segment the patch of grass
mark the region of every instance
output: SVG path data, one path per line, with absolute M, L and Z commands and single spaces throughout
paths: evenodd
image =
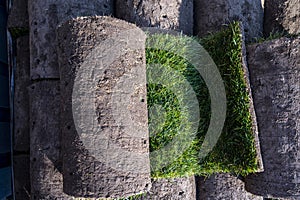
M 188 109 L 182 108 L 179 102 L 180 96 L 176 95 L 169 89 L 160 85 L 149 83 L 147 89 L 147 99 L 149 114 L 150 140 L 150 153 L 163 147 L 173 140 L 176 135 L 180 132 L 181 135 L 189 137 L 190 132 L 192 131 L 189 122 L 189 114 Z M 151 49 L 146 49 L 147 67 L 149 71 L 150 64 L 158 63 L 163 67 L 169 67 L 177 71 L 189 82 L 196 94 L 197 99 L 200 105 L 199 107 L 201 115 L 207 116 L 200 119 L 200 124 L 198 134 L 204 135 L 209 123 L 210 110 L 209 107 L 209 97 L 208 90 L 198 71 L 189 63 L 181 57 L 170 52 L 159 49 Z M 170 165 L 162 167 L 160 170 L 152 171 L 152 177 L 156 178 L 185 176 L 193 174 L 198 166 L 199 140 L 197 139 L 192 141 L 190 147 Z M 170 78 L 174 76 L 171 71 L 161 78 L 164 79 L 168 79 L 170 85 L 179 84 L 184 84 L 177 82 L 181 80 Z M 182 131 L 180 124 L 188 124 Z M 161 155 L 161 162 L 164 163 L 163 159 L 168 156 Z M 155 116 L 154 112 L 158 112 L 158 117 L 152 117 Z M 166 152 L 169 154 L 174 154 L 177 152 Z M 156 111 L 159 109 L 165 111 L 163 112 Z M 160 108 L 152 110 L 159 105 Z M 154 129 L 150 128 L 154 125 L 156 125 Z M 182 40 L 189 40 L 183 37 Z M 165 115 L 162 117 L 162 112 Z M 164 40 L 162 36 L 160 39 Z
M 263 42 L 272 40 L 277 39 L 284 37 L 290 38 L 294 38 L 300 35 L 300 34 L 290 34 L 285 31 L 279 32 L 273 32 L 275 31 L 271 32 L 269 36 L 267 37 L 255 38 L 253 43 L 261 43 Z
M 193 174 L 202 175 L 209 175 L 218 172 L 232 172 L 238 174 L 245 175 L 256 171 L 258 166 L 257 164 L 254 137 L 252 131 L 252 123 L 249 108 L 249 97 L 246 88 L 242 66 L 241 43 L 242 45 L 240 27 L 238 23 L 232 23 L 228 28 L 208 37 L 199 40 L 200 44 L 207 50 L 215 62 L 222 76 L 225 86 L 227 98 L 227 112 L 225 126 L 216 146 L 204 159 L 200 160 L 198 155 L 207 130 L 209 125 L 210 117 L 210 99 L 208 90 L 204 81 L 199 73 L 188 61 L 176 54 L 159 49 L 147 48 L 146 52 L 147 68 L 155 63 L 159 63 L 161 66 L 170 67 L 178 72 L 188 81 L 195 92 L 199 104 L 200 116 L 199 127 L 195 138 L 187 149 L 170 164 L 159 169 L 151 172 L 152 177 L 157 178 L 177 177 L 188 176 Z M 150 151 L 152 152 L 161 148 L 168 144 L 175 138 L 182 123 L 188 124 L 181 134 L 188 135 L 191 128 L 189 121 L 190 114 L 187 109 L 182 109 L 179 102 L 180 96 L 176 95 L 170 90 L 162 85 L 149 83 L 147 87 L 147 98 L 149 114 L 150 140 Z M 162 78 L 168 78 L 176 84 L 176 80 L 171 78 L 172 73 Z M 190 40 L 192 39 L 182 35 L 181 40 Z M 161 159 L 156 162 L 164 162 L 162 154 Z M 158 112 L 160 117 L 156 118 L 155 112 Z M 161 36 L 161 43 L 164 38 L 169 36 Z M 181 51 L 185 51 L 183 46 Z M 153 124 L 156 128 L 152 129 Z M 177 152 L 168 152 L 172 154 Z
M 244 78 L 244 74 L 242 66 L 242 40 L 240 26 L 238 22 L 234 22 L 226 29 L 216 34 L 200 40 L 200 42 L 204 48 L 208 51 L 210 55 L 216 64 L 222 76 L 225 86 L 227 101 L 227 111 L 225 124 L 220 138 L 217 144 L 211 153 L 199 163 L 204 173 L 207 173 L 204 171 L 229 172 L 244 175 L 257 171 L 258 167 L 254 137 L 252 130 L 252 122 L 251 115 L 249 111 L 250 105 L 249 97 L 246 86 L 246 82 Z

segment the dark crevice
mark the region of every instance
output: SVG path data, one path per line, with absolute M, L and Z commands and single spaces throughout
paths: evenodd
M 24 151 L 14 151 L 13 154 L 15 156 L 28 155 L 30 155 L 30 151 L 28 150 Z

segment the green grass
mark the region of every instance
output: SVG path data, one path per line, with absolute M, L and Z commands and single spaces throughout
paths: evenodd
M 202 170 L 212 170 L 228 172 L 233 172 L 238 174 L 245 175 L 256 171 L 258 167 L 254 138 L 252 130 L 252 120 L 249 110 L 250 104 L 242 67 L 242 42 L 240 26 L 236 21 L 229 28 L 207 38 L 202 39 L 201 43 L 203 46 L 209 53 L 217 65 L 223 79 L 225 86 L 227 101 L 227 112 L 225 124 L 222 134 L 214 150 L 203 160 L 200 163 Z
M 284 37 L 291 38 L 295 38 L 299 36 L 300 34 L 290 34 L 284 31 L 280 32 L 272 32 L 268 35 L 270 36 L 265 37 L 255 38 L 253 42 L 252 42 L 249 44 L 261 43 L 263 42 L 272 40 L 277 39 Z
M 192 131 L 189 122 L 189 115 L 188 108 L 182 109 L 179 102 L 180 96 L 174 94 L 167 88 L 160 85 L 152 84 L 148 84 L 147 91 L 147 99 L 149 114 L 150 140 L 150 152 L 160 149 L 173 140 L 176 135 L 181 129 L 181 134 L 188 137 L 189 133 Z M 168 52 L 158 49 L 146 49 L 147 66 L 149 69 L 149 64 L 160 63 L 162 67 L 171 67 L 184 76 L 190 83 L 196 93 L 199 104 L 203 104 L 199 108 L 201 114 L 208 116 L 207 118 L 201 118 L 200 125 L 198 132 L 204 136 L 209 120 L 209 98 L 208 91 L 203 80 L 197 70 L 194 69 L 187 61 L 176 55 L 170 52 Z M 171 165 L 162 167 L 160 170 L 152 171 L 152 177 L 156 178 L 161 177 L 173 177 L 189 175 L 195 173 L 194 169 L 198 168 L 198 160 L 199 146 L 198 139 L 193 141 L 188 150 L 184 151 L 182 156 L 175 160 Z M 166 74 L 166 77 L 162 77 L 162 79 L 169 79 L 169 81 L 175 81 L 169 84 L 178 84 L 179 79 L 171 80 L 172 72 Z M 165 162 L 164 158 L 169 156 L 161 155 L 161 163 Z M 188 124 L 182 131 L 180 124 Z M 159 105 L 157 109 L 153 109 L 153 105 Z M 160 117 L 154 117 L 156 112 L 158 112 Z M 177 152 L 166 152 L 169 154 L 173 154 Z M 153 124 L 155 125 L 156 129 L 152 129 Z M 156 111 L 160 109 L 165 112 Z M 160 119 L 165 118 L 165 121 Z M 159 132 L 152 133 L 158 130 Z M 163 113 L 164 117 L 160 114 Z
M 227 111 L 225 124 L 222 134 L 213 150 L 205 158 L 200 160 L 198 155 L 207 130 L 209 125 L 210 115 L 210 100 L 208 90 L 205 83 L 196 69 L 188 62 L 183 58 L 170 52 L 159 49 L 146 48 L 147 71 L 150 65 L 158 62 L 161 66 L 170 67 L 178 72 L 188 80 L 196 94 L 199 103 L 200 117 L 199 126 L 196 137 L 188 148 L 170 164 L 159 169 L 151 172 L 152 177 L 157 178 L 177 177 L 188 176 L 193 174 L 202 175 L 209 175 L 218 172 L 229 172 L 244 175 L 257 171 L 257 164 L 254 137 L 252 130 L 252 123 L 249 108 L 249 99 L 242 69 L 241 56 L 241 33 L 238 23 L 232 23 L 228 28 L 208 37 L 198 40 L 203 47 L 207 50 L 215 62 L 220 72 L 223 79 L 226 91 L 227 101 Z M 147 87 L 147 99 L 149 114 L 150 140 L 150 152 L 158 150 L 166 145 L 176 138 L 180 129 L 182 136 L 187 136 L 191 130 L 190 115 L 188 108 L 181 108 L 179 100 L 181 97 L 173 93 L 170 89 L 159 84 L 153 84 L 149 83 Z M 171 78 L 172 73 L 163 76 L 176 84 L 177 81 Z M 165 163 L 164 155 L 162 155 L 155 162 Z M 181 36 L 180 40 L 190 40 L 191 38 Z M 168 36 L 161 36 L 161 43 Z M 184 129 L 178 124 L 186 124 Z M 177 152 L 169 152 L 170 155 Z

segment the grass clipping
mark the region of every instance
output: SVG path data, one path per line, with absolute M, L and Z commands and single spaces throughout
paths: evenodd
M 152 178 L 159 178 L 178 177 L 194 175 L 208 175 L 219 172 L 229 172 L 244 175 L 257 171 L 258 167 L 254 137 L 252 129 L 252 121 L 249 109 L 250 105 L 249 97 L 246 86 L 242 64 L 242 37 L 239 23 L 234 22 L 225 29 L 215 34 L 197 41 L 204 47 L 214 61 L 222 77 L 225 86 L 227 101 L 227 110 L 225 123 L 222 133 L 213 149 L 205 158 L 199 159 L 199 152 L 209 125 L 211 113 L 209 92 L 204 81 L 199 73 L 188 61 L 176 54 L 164 50 L 151 48 L 146 48 L 147 73 L 150 71 L 149 66 L 159 63 L 160 66 L 170 67 L 178 72 L 188 80 L 196 95 L 198 101 L 200 114 L 199 128 L 196 132 L 195 138 L 191 141 L 189 146 L 169 164 L 151 172 Z M 190 131 L 189 116 L 188 109 L 182 109 L 179 100 L 178 94 L 174 94 L 170 89 L 161 84 L 150 83 L 147 86 L 147 99 L 149 115 L 150 149 L 150 153 L 160 149 L 167 145 L 172 141 L 180 134 L 184 136 Z M 155 164 L 165 162 L 163 154 L 155 156 Z M 163 77 L 176 84 L 181 80 L 172 79 L 172 73 L 167 77 Z M 180 36 L 179 40 L 185 40 L 196 39 L 184 36 Z M 160 38 L 162 40 L 169 35 L 161 35 Z M 154 117 L 155 113 L 159 113 L 158 117 Z M 183 130 L 182 124 L 187 124 Z M 175 154 L 171 150 L 168 154 Z M 151 165 L 154 164 L 150 157 Z M 179 129 L 182 129 L 179 134 Z

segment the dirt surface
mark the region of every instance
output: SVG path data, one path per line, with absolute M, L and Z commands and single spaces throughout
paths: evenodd
M 14 102 L 14 142 L 13 147 L 15 151 L 28 152 L 30 148 L 29 135 L 30 134 L 29 127 L 29 99 L 28 88 L 31 83 L 30 80 L 30 72 L 29 54 L 30 56 L 29 47 L 29 37 L 28 35 L 16 39 L 15 44 L 16 51 L 15 53 L 16 57 L 15 64 L 16 64 L 15 69 L 15 77 Z
M 244 26 L 245 30 L 246 40 L 250 41 L 257 37 L 261 37 L 263 32 L 263 10 L 261 0 L 215 0 L 211 1 L 201 0 L 195 0 L 194 3 L 194 21 L 195 19 L 194 28 L 194 34 L 202 37 L 211 33 L 217 32 L 219 30 L 225 25 L 229 23 L 234 20 L 238 20 L 242 22 Z
M 24 28 L 29 28 L 28 8 L 28 0 L 15 0 L 14 2 L 13 0 L 13 5 L 10 11 L 10 13 L 8 19 L 8 26 L 9 28 L 13 27 Z
M 299 159 L 300 117 L 299 119 L 300 85 L 300 74 L 299 70 L 300 66 L 300 54 L 299 49 L 300 37 L 292 39 L 288 38 L 283 38 L 248 46 L 248 60 L 254 101 L 254 105 L 256 110 L 259 131 L 259 136 L 261 147 L 264 166 L 264 172 L 249 176 L 246 180 L 246 187 L 249 192 L 261 195 L 288 198 L 300 198 L 300 192 L 298 185 L 300 182 L 299 176 L 300 170 L 297 164 Z
M 61 149 L 60 130 L 60 109 L 59 105 L 60 97 L 59 81 L 55 80 L 51 81 L 46 80 L 34 83 L 29 87 L 30 103 L 30 167 L 31 189 L 31 199 L 37 200 L 44 199 L 50 200 L 51 199 L 68 199 L 66 195 L 63 192 L 62 166 L 60 150 Z
M 193 32 L 193 1 L 191 0 L 145 0 L 131 1 L 117 0 L 115 5 L 116 9 L 116 17 L 123 19 L 129 22 L 134 23 L 140 27 L 160 27 L 158 28 L 180 31 L 191 36 Z
M 37 0 L 30 0 L 28 6 L 30 30 L 30 40 L 31 62 L 31 78 L 35 80 L 37 79 L 50 78 L 59 78 L 59 74 L 56 49 L 57 43 L 55 31 L 58 25 L 66 20 L 80 16 L 110 15 L 113 13 L 113 7 L 112 0 L 103 0 L 95 1 L 83 0 L 79 1 L 75 0 Z
M 273 32 L 274 33 L 281 32 L 291 34 L 299 34 L 300 32 L 300 22 L 299 24 L 300 16 L 300 0 L 266 0 L 265 3 L 265 8 L 264 29 L 264 33 L 267 37 L 268 36 Z
M 211 176 L 207 178 L 203 177 L 196 177 L 197 189 L 197 199 L 206 200 L 222 200 L 226 199 L 235 200 L 263 200 L 263 197 L 254 195 L 250 193 L 245 190 L 244 182 L 238 178 L 232 175 L 228 174 L 217 174 Z
M 145 43 L 145 34 L 134 25 L 121 20 L 108 17 L 90 17 L 88 18 L 78 18 L 64 24 L 58 29 L 60 73 L 61 81 L 63 160 L 64 191 L 72 196 L 95 197 L 124 197 L 148 191 L 151 185 L 150 176 L 149 143 L 146 98 L 146 68 L 144 47 Z M 84 98 L 94 96 L 91 103 L 85 104 Z M 82 116 L 88 117 L 95 114 L 90 121 L 85 121 Z M 76 120 L 76 116 L 77 111 L 80 117 Z M 75 92 L 78 96 L 74 97 Z
M 140 200 L 159 200 L 164 199 L 169 200 L 195 200 L 196 198 L 195 178 L 194 179 L 194 176 L 190 177 L 175 178 L 169 179 L 160 179 L 152 180 L 152 187 L 149 193 L 142 197 L 138 199 Z

